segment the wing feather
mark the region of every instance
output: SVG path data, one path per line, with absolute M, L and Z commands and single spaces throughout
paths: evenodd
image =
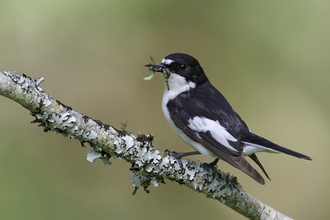
M 194 131 L 188 126 L 190 117 L 188 113 L 182 110 L 182 102 L 178 100 L 173 100 L 168 103 L 167 107 L 170 108 L 169 113 L 171 119 L 176 126 L 188 137 L 193 141 L 199 143 L 218 158 L 225 161 L 246 174 L 261 184 L 265 184 L 263 177 L 254 169 L 242 155 L 243 145 L 239 141 L 227 140 L 227 142 L 232 148 L 227 147 L 217 141 L 212 134 L 212 132 L 216 132 L 215 130 L 209 131 L 210 130 L 201 131 L 197 131 L 197 126 Z

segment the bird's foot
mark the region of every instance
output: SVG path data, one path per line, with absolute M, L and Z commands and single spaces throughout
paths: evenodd
M 181 152 L 171 151 L 167 149 L 164 152 L 168 155 L 174 157 L 178 162 L 181 169 L 183 169 L 183 165 L 181 159 L 183 157 L 187 156 L 200 154 L 201 153 L 197 151 L 191 152 Z
M 220 158 L 216 158 L 215 160 L 207 164 L 210 166 L 213 167 L 218 163 L 219 159 Z
M 204 166 L 213 170 L 214 173 L 217 173 L 218 171 L 217 167 L 216 166 L 216 165 L 219 160 L 219 158 L 216 158 L 215 160 L 209 163 L 203 163 Z

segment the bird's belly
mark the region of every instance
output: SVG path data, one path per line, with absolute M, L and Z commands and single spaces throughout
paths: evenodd
M 199 143 L 196 142 L 191 139 L 180 130 L 178 132 L 173 126 L 173 128 L 179 137 L 185 142 L 203 155 L 212 158 L 216 158 L 216 155 L 211 152 L 204 147 L 204 146 Z

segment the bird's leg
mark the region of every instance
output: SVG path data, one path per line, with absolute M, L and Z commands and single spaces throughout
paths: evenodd
M 210 166 L 213 167 L 218 163 L 219 159 L 220 158 L 216 158 L 215 160 L 207 164 Z
M 203 163 L 203 165 L 209 169 L 211 169 L 212 170 L 214 174 L 218 172 L 218 170 L 216 166 L 215 166 L 219 160 L 219 158 L 216 158 L 215 160 L 209 163 Z
M 166 148 L 165 153 L 167 153 L 169 155 L 174 157 L 177 158 L 181 159 L 182 157 L 194 155 L 201 154 L 201 153 L 197 151 L 189 152 L 181 152 L 171 151 L 167 149 Z
M 197 151 L 189 152 L 182 152 L 170 151 L 167 149 L 166 148 L 165 153 L 166 153 L 170 156 L 172 156 L 176 158 L 179 164 L 181 169 L 183 169 L 183 165 L 181 159 L 182 157 L 194 155 L 201 154 L 201 153 Z

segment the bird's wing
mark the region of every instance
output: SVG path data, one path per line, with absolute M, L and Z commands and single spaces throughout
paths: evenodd
M 237 140 L 234 136 L 229 133 L 226 128 L 221 125 L 218 120 L 197 116 L 200 115 L 208 116 L 210 112 L 204 108 L 193 106 L 191 106 L 192 102 L 186 99 L 187 97 L 178 96 L 167 104 L 167 109 L 168 107 L 170 117 L 174 124 L 188 137 L 195 142 L 199 143 L 218 158 L 223 160 L 245 173 L 261 184 L 265 183 L 263 178 L 245 159 L 242 155 L 243 148 L 243 144 Z M 203 114 L 196 114 L 201 113 Z

